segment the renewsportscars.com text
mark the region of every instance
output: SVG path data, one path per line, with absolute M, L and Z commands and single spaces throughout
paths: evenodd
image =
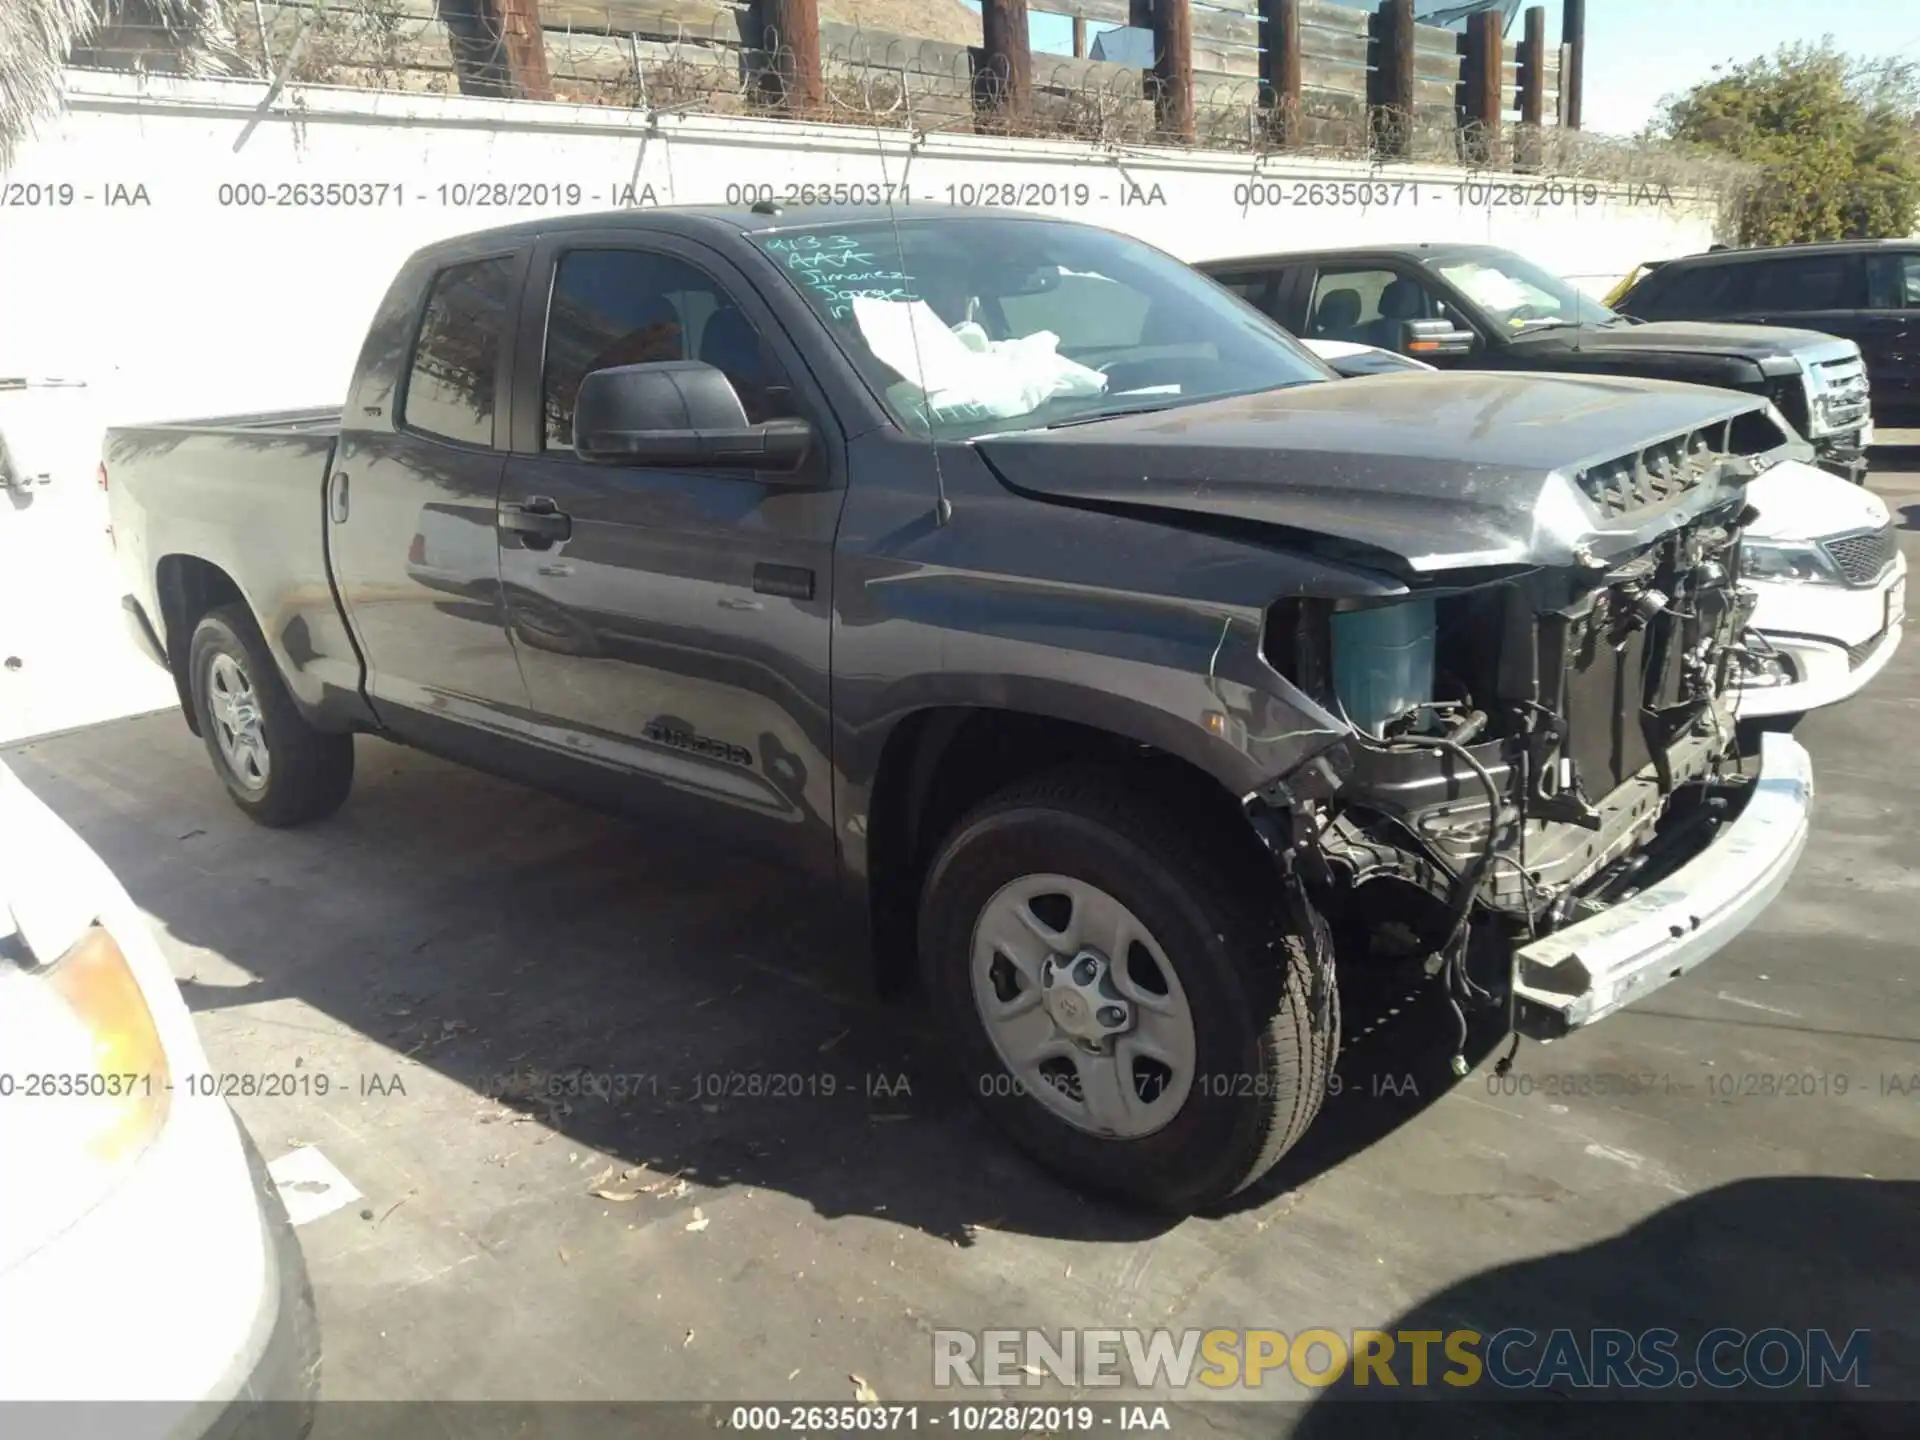
M 1291 1334 L 1273 1329 L 934 1331 L 932 1380 L 937 1389 L 1039 1386 L 1051 1379 L 1067 1386 L 1219 1391 L 1293 1382 L 1306 1387 L 1451 1388 L 1634 1390 L 1826 1387 L 1870 1388 L 1871 1331 L 1715 1328 L 1690 1338 L 1670 1329 L 1532 1330 L 1514 1327 L 1488 1333 L 1472 1330 L 1338 1330 L 1311 1327 Z

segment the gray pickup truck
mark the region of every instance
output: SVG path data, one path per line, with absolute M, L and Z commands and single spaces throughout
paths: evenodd
M 1442 369 L 1507 370 L 1644 377 L 1729 388 L 1766 398 L 1813 449 L 1815 464 L 1854 483 L 1864 483 L 1874 437 L 1869 380 L 1859 345 L 1808 322 L 1805 327 L 1669 321 L 1651 324 L 1615 311 L 1512 251 L 1477 243 L 1425 242 L 1310 251 L 1209 261 L 1199 266 L 1300 337 L 1371 345 L 1416 356 Z
M 973 1093 L 1026 1150 L 1074 1182 L 1179 1212 L 1214 1205 L 1266 1171 L 1317 1114 L 1340 1046 L 1336 969 L 1404 966 L 1442 988 L 1463 1038 L 1472 1018 L 1551 1040 L 1678 977 L 1736 935 L 1780 891 L 1805 844 L 1812 788 L 1806 753 L 1785 734 L 1743 753 L 1728 698 L 1749 604 L 1735 583 L 1752 466 L 1787 438 L 1763 399 L 1659 380 L 1473 373 L 1342 380 L 1242 300 L 1151 246 L 1089 226 L 1001 212 L 756 207 L 547 219 L 434 244 L 407 261 L 373 319 L 343 408 L 112 429 L 103 465 L 133 630 L 163 666 L 235 803 L 269 826 L 316 820 L 348 797 L 356 733 L 379 735 L 665 824 L 687 822 L 820 875 L 869 925 L 878 982 L 916 981 Z

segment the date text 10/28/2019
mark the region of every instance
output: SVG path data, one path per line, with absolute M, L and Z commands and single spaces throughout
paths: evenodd
M 732 1406 L 727 1428 L 739 1432 L 825 1434 L 844 1432 L 908 1432 L 928 1430 L 967 1434 L 1060 1434 L 1107 1430 L 1130 1431 L 1168 1431 L 1172 1428 L 1165 1405 L 1139 1404 L 984 1403 L 949 1405 L 883 1403 L 875 1400 L 851 1404 L 753 1404 Z

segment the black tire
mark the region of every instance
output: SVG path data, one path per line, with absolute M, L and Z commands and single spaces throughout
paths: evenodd
M 193 632 L 188 658 L 190 690 L 200 731 L 216 770 L 238 807 L 257 823 L 276 828 L 296 826 L 334 813 L 346 799 L 352 784 L 354 765 L 353 736 L 320 731 L 308 723 L 295 706 L 253 617 L 244 605 L 229 604 L 207 612 Z M 262 783 L 249 784 L 228 759 L 210 697 L 213 668 L 223 657 L 238 668 L 256 698 L 260 730 L 270 760 Z
M 1182 1215 L 1216 1205 L 1256 1181 L 1305 1133 L 1326 1094 L 1339 1045 L 1339 1016 L 1330 946 L 1324 923 L 1314 917 L 1315 937 L 1303 937 L 1282 901 L 1279 876 L 1255 885 L 1214 861 L 1192 823 L 1114 772 L 1075 767 L 1022 783 L 985 802 L 962 820 L 938 850 L 922 891 L 919 938 L 923 982 L 966 1087 L 1021 1149 L 1074 1185 Z M 1179 1109 L 1158 1130 L 1131 1139 L 1104 1138 L 1072 1123 L 1024 1091 L 997 1051 L 973 996 L 973 937 L 979 916 L 1000 887 L 1024 875 L 1050 873 L 1093 884 L 1126 906 L 1150 931 L 1177 975 L 1192 1017 L 1196 1078 Z

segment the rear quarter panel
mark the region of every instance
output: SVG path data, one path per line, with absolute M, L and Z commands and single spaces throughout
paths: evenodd
M 191 625 L 168 600 L 168 578 L 193 561 L 206 562 L 228 578 L 252 611 L 297 704 L 310 719 L 333 725 L 360 708 L 360 664 L 333 594 L 326 561 L 325 487 L 335 439 L 331 429 L 297 425 L 289 416 L 283 426 L 190 424 L 109 429 L 105 445 L 111 516 L 126 588 L 151 619 L 177 669 L 191 640 Z

